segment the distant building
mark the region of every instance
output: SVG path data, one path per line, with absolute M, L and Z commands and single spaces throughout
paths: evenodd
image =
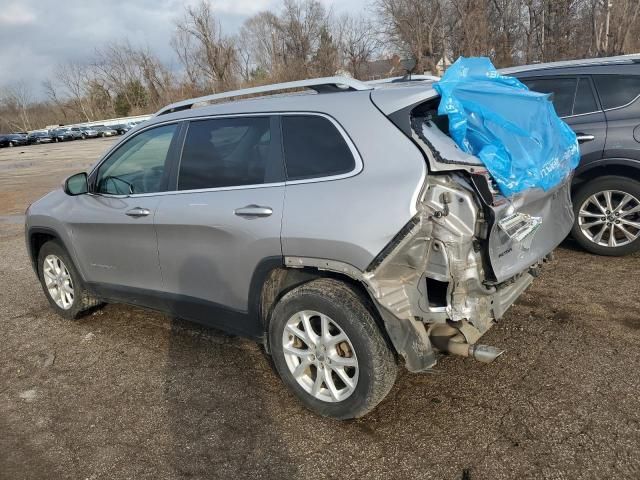
M 393 55 L 392 58 L 375 60 L 368 63 L 366 68 L 367 72 L 367 80 L 374 80 L 391 77 L 404 76 L 415 67 L 415 61 L 412 59 L 402 59 L 397 55 Z

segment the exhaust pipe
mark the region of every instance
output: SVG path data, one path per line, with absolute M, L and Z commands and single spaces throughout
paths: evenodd
M 432 337 L 436 348 L 454 355 L 473 358 L 478 361 L 485 363 L 491 363 L 505 351 L 492 346 L 479 344 L 470 344 L 466 342 L 461 334 L 450 337 Z
M 449 326 L 443 326 L 434 332 L 430 337 L 433 344 L 437 349 L 454 355 L 473 358 L 478 361 L 485 363 L 491 363 L 505 351 L 492 346 L 479 344 L 468 344 L 464 336 L 457 330 Z
M 470 355 L 476 360 L 485 363 L 490 363 L 494 361 L 497 357 L 504 353 L 504 350 L 499 349 L 495 347 L 486 345 L 477 344 L 475 345 L 470 345 L 469 348 Z

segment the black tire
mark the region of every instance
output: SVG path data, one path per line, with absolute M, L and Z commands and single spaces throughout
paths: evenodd
M 9 147 L 14 147 L 15 143 L 14 145 L 14 142 L 10 141 L 8 144 Z
M 393 386 L 397 373 L 397 365 L 393 354 L 387 345 L 371 311 L 367 307 L 358 291 L 345 283 L 334 279 L 318 279 L 295 288 L 283 296 L 274 308 L 269 327 L 269 336 L 272 358 L 277 371 L 288 388 L 293 391 L 306 407 L 320 415 L 340 419 L 349 419 L 364 416 L 383 400 Z M 343 400 L 334 402 L 324 401 L 313 396 L 304 389 L 294 377 L 286 362 L 283 349 L 283 334 L 287 321 L 297 313 L 305 310 L 312 310 L 328 316 L 348 337 L 353 347 L 358 364 L 358 380 L 352 393 Z
M 101 305 L 101 301 L 90 294 L 85 288 L 80 275 L 65 249 L 56 240 L 52 240 L 45 243 L 41 248 L 38 257 L 38 276 L 44 293 L 51 306 L 59 316 L 71 320 L 79 318 L 83 312 Z M 44 266 L 45 259 L 50 255 L 54 255 L 60 259 L 64 264 L 71 277 L 74 294 L 70 308 L 66 309 L 60 307 L 52 297 L 45 283 Z
M 87 136 L 86 138 L 86 135 L 81 135 L 81 139 L 84 140 L 86 140 Z
M 622 192 L 631 195 L 640 201 L 640 182 L 631 178 L 616 176 L 603 176 L 587 182 L 579 188 L 573 197 L 573 202 L 575 219 L 572 231 L 573 238 L 587 251 L 595 254 L 607 256 L 623 256 L 640 250 L 640 237 L 625 245 L 614 247 L 600 245 L 591 240 L 581 229 L 579 223 L 579 212 L 581 207 L 587 199 L 593 195 L 603 191 L 612 190 Z M 640 212 L 631 218 L 635 222 L 640 222 Z M 631 229 L 633 234 L 635 235 L 636 229 Z

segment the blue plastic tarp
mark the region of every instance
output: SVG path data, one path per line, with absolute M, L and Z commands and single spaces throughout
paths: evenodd
M 434 86 L 441 96 L 438 115 L 448 115 L 450 135 L 462 150 L 476 156 L 482 161 L 504 195 L 510 196 L 529 188 L 539 187 L 546 191 L 561 183 L 577 165 L 580 157 L 576 134 L 557 115 L 548 94 L 533 92 L 515 78 L 500 75 L 488 58 L 468 58 L 460 57 Z

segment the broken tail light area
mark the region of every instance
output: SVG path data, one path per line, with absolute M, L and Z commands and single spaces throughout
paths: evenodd
M 478 195 L 466 176 L 458 172 L 428 176 L 426 187 L 418 206 L 418 213 L 394 238 L 363 274 L 362 279 L 372 293 L 396 350 L 405 358 L 406 367 L 411 371 L 423 371 L 436 365 L 438 351 L 475 357 L 483 351 L 485 361 L 493 351 L 498 357 L 500 350 L 475 347 L 478 340 L 502 315 L 534 278 L 525 270 L 514 276 L 508 284 L 502 285 L 487 283 L 486 247 L 489 230 Z

